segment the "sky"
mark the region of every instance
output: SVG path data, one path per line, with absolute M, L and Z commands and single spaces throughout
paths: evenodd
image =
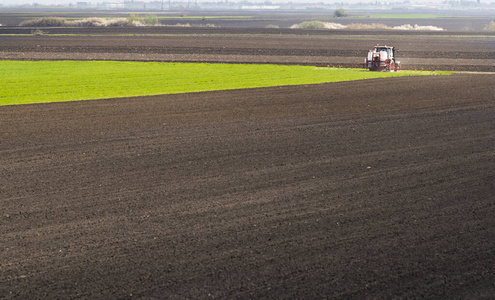
M 7 5 L 19 5 L 36 3 L 44 5 L 68 5 L 72 2 L 74 4 L 78 2 L 100 3 L 104 2 L 123 3 L 125 0 L 0 0 L 0 4 Z M 312 2 L 317 3 L 321 2 L 330 3 L 337 2 L 358 3 L 356 2 L 371 3 L 376 2 L 377 0 L 269 0 L 268 1 L 274 3 L 301 2 L 306 3 L 310 3 Z M 426 0 L 420 1 L 410 0 L 411 3 L 419 2 L 428 3 L 440 3 L 444 0 Z M 401 2 L 404 0 L 379 0 L 378 1 L 383 2 Z M 212 2 L 223 1 L 225 0 L 196 0 L 199 2 L 203 1 L 208 2 Z M 134 1 L 147 2 L 153 2 L 158 0 L 136 0 Z M 247 0 L 250 2 L 263 2 L 267 1 L 267 0 Z M 239 2 L 243 0 L 229 0 L 229 2 Z M 187 2 L 187 0 L 182 1 Z M 179 1 L 181 0 L 174 0 Z

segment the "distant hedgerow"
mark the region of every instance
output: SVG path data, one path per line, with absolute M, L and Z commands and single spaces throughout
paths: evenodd
M 32 27 L 63 27 L 67 25 L 67 21 L 65 19 L 56 17 L 44 17 L 40 18 L 36 18 L 31 20 L 27 20 L 20 23 L 21 26 Z
M 110 19 L 100 18 L 86 18 L 88 19 L 75 20 L 66 22 L 68 26 L 81 27 L 115 27 L 138 26 L 143 24 L 135 24 L 131 22 L 131 23 L 125 18 L 114 18 Z
M 154 26 L 159 25 L 158 18 L 156 15 L 147 15 L 144 17 L 139 17 L 133 14 L 132 14 L 127 18 L 98 18 L 94 17 L 76 20 L 67 20 L 62 18 L 50 17 L 38 18 L 24 21 L 19 25 L 30 27 L 125 27 L 148 26 Z
M 291 26 L 291 28 L 308 29 L 323 29 L 325 28 L 325 24 L 323 22 L 319 21 L 307 21 Z
M 351 24 L 346 25 L 346 29 L 358 30 L 369 29 L 390 29 L 392 28 L 384 24 L 379 23 L 365 24 L 357 23 L 353 23 Z
M 127 19 L 128 23 L 131 24 L 135 24 L 140 23 L 141 25 L 150 26 L 154 26 L 159 25 L 158 17 L 156 15 L 148 14 L 146 16 L 142 17 L 140 17 L 136 15 L 131 13 Z

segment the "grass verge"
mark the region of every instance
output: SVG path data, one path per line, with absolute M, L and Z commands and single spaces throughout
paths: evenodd
M 450 74 L 450 72 L 412 71 L 402 71 L 397 73 L 371 72 L 364 69 L 347 69 L 319 68 L 310 66 L 221 64 L 189 63 L 136 62 L 105 61 L 0 61 L 0 106 L 5 105 L 70 101 L 166 94 L 263 87 L 288 85 L 311 84 L 385 77 Z
M 372 14 L 368 17 L 375 18 L 386 18 L 407 19 L 427 19 L 444 18 L 448 18 L 455 17 L 455 16 L 434 15 L 426 14 Z

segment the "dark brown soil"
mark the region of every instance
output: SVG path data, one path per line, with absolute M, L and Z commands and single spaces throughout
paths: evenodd
M 406 24 L 415 25 L 440 27 L 450 32 L 460 31 L 465 32 L 481 32 L 489 22 L 493 21 L 493 17 L 489 10 L 485 11 L 463 10 L 454 10 L 448 11 L 435 9 L 430 11 L 423 10 L 414 12 L 407 10 L 400 11 L 396 9 L 389 11 L 380 10 L 376 11 L 369 11 L 369 14 L 404 14 L 443 15 L 443 17 L 407 18 L 384 18 L 356 17 L 341 18 L 333 17 L 333 11 L 327 10 L 308 9 L 307 11 L 284 10 L 276 11 L 262 11 L 222 10 L 218 11 L 206 10 L 151 12 L 159 17 L 160 25 L 173 26 L 179 24 L 200 27 L 212 26 L 224 28 L 253 30 L 253 28 L 262 29 L 268 26 L 277 26 L 283 29 L 287 29 L 294 25 L 307 21 L 335 22 L 346 25 L 353 24 L 370 24 L 377 23 L 392 27 Z M 4 8 L 0 12 L 0 21 L 3 26 L 17 26 L 24 21 L 41 17 L 57 17 L 71 19 L 80 19 L 93 17 L 108 18 L 128 18 L 131 12 L 102 11 L 98 12 L 92 11 L 76 11 L 72 10 L 66 13 L 59 11 L 54 14 L 53 10 L 47 12 L 33 8 L 28 12 L 14 12 Z M 351 15 L 363 15 L 363 12 L 351 12 Z M 140 16 L 145 14 L 136 13 Z
M 369 49 L 376 44 L 387 44 L 399 48 L 398 57 L 404 69 L 411 69 L 481 71 L 495 71 L 495 36 L 465 36 L 461 38 L 452 34 L 440 33 L 430 36 L 423 32 L 413 32 L 397 34 L 389 31 L 376 32 L 364 31 L 350 31 L 344 36 L 341 31 L 290 30 L 202 28 L 162 28 L 47 28 L 46 32 L 54 34 L 91 34 L 87 36 L 60 36 L 6 35 L 10 33 L 27 33 L 25 28 L 0 28 L 0 54 L 3 59 L 33 59 L 124 60 L 192 62 L 205 62 L 295 64 L 329 66 L 361 67 Z M 121 36 L 131 32 L 133 36 Z
M 494 258 L 495 128 L 492 75 L 454 75 L 438 77 L 380 80 L 295 87 L 289 87 L 41 105 L 2 107 L 0 111 L 0 181 L 2 252 L 0 293 L 8 298 L 323 298 L 385 298 L 444 297 L 487 298 L 494 294 Z
M 0 296 L 7 299 L 117 299 L 313 299 L 330 298 L 379 299 L 402 298 L 489 299 L 495 294 L 495 184 L 495 100 L 494 75 L 489 73 L 369 80 L 341 83 L 48 104 L 0 107 L 0 245 Z M 84 55 L 123 53 L 135 59 L 146 46 L 156 49 L 188 49 L 200 61 L 207 57 L 206 48 L 245 51 L 258 39 L 262 48 L 275 53 L 266 56 L 277 60 L 284 42 L 288 52 L 303 49 L 302 37 L 292 39 L 255 37 L 227 42 L 220 38 L 179 39 L 138 37 L 110 39 L 33 37 L 24 39 L 2 36 L 2 53 L 23 53 L 31 60 L 33 53 L 54 58 L 57 53 L 70 55 L 77 48 Z M 307 53 L 325 48 L 309 36 Z M 292 55 L 291 62 L 300 64 L 302 56 Z M 435 51 L 453 52 L 446 44 Z M 329 39 L 330 51 L 340 51 Z M 38 44 L 47 51 L 33 51 Z M 149 50 L 145 56 L 163 53 Z M 354 47 L 350 40 L 342 49 Z

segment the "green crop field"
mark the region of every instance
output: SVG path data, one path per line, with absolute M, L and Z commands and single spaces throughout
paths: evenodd
M 137 96 L 194 92 L 262 87 L 322 83 L 386 77 L 451 74 L 447 72 L 403 71 L 396 73 L 372 72 L 362 69 L 345 69 L 321 68 L 310 66 L 260 65 L 225 64 L 140 62 L 100 61 L 0 61 L 0 105 L 9 105 L 83 100 Z

